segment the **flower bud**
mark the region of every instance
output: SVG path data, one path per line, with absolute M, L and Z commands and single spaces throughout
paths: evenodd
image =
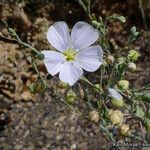
M 67 92 L 66 97 L 66 101 L 71 104 L 73 104 L 76 98 L 76 94 L 71 90 Z
M 33 93 L 43 93 L 47 87 L 46 82 L 44 81 L 38 81 L 34 83 L 33 83 L 29 86 L 29 90 Z
M 8 28 L 8 32 L 13 36 L 17 35 L 16 34 L 15 30 L 11 28 Z
M 114 108 L 119 108 L 123 107 L 124 103 L 123 99 L 117 100 L 119 99 L 111 99 L 111 103 Z
M 59 89 L 67 89 L 69 85 L 70 84 L 60 81 L 57 86 Z
M 121 124 L 123 121 L 123 113 L 122 112 L 118 110 L 113 110 L 115 111 L 111 110 L 110 109 L 108 116 L 109 114 L 109 118 L 111 122 L 115 125 Z
M 96 123 L 99 121 L 100 117 L 98 112 L 94 110 L 95 111 L 91 111 L 89 114 L 89 116 L 90 120 Z
M 120 90 L 127 90 L 129 87 L 129 81 L 125 80 L 121 80 L 118 82 L 118 86 Z
M 128 67 L 129 71 L 135 71 L 136 69 L 136 64 L 132 62 L 130 62 L 129 64 L 128 62 Z
M 106 58 L 106 60 L 108 64 L 112 64 L 114 61 L 114 57 L 112 55 L 108 55 Z
M 134 50 L 130 50 L 128 54 L 128 59 L 133 62 L 137 61 L 137 59 L 138 59 L 140 55 L 138 51 Z
M 121 135 L 126 136 L 130 134 L 130 128 L 128 124 L 123 124 L 119 127 L 119 131 Z
M 144 121 L 144 125 L 147 131 L 150 131 L 150 119 L 149 118 L 145 118 Z

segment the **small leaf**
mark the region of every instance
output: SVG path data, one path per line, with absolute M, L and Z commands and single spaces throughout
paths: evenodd
M 126 22 L 126 20 L 124 16 L 111 16 L 110 15 L 109 20 L 116 21 L 114 20 L 119 21 L 121 22 L 124 23 Z
M 135 33 L 136 31 L 136 27 L 134 25 L 130 30 L 131 33 Z
M 139 32 L 135 32 L 134 35 L 136 38 L 139 34 Z

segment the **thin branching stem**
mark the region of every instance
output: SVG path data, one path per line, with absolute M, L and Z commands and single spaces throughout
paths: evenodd
M 138 0 L 139 4 L 139 6 L 141 13 L 144 25 L 145 29 L 147 29 L 147 24 L 144 11 L 142 3 L 142 0 Z

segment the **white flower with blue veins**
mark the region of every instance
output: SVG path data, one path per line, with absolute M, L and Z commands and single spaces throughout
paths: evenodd
M 46 34 L 46 36 L 49 42 L 49 43 L 59 52 L 46 50 L 42 51 L 44 55 L 44 63 L 46 67 L 48 72 L 53 76 L 59 73 L 59 77 L 61 81 L 68 83 L 72 86 L 83 74 L 83 69 L 89 72 L 93 72 L 97 70 L 100 66 L 102 63 L 103 57 L 103 53 L 102 48 L 98 45 L 91 46 L 99 37 L 99 32 L 93 28 L 93 27 L 88 24 L 84 22 L 77 22 L 74 26 L 70 35 L 68 27 L 66 23 L 62 21 L 59 21 L 50 26 Z

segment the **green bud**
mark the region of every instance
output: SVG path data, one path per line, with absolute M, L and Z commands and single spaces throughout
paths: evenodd
M 34 83 L 33 83 L 29 86 L 29 90 L 33 93 L 35 94 L 36 93 L 43 93 L 47 87 L 46 82 L 44 81 L 38 81 Z
M 98 93 L 100 90 L 100 84 L 94 84 L 95 88 L 95 89 Z
M 61 81 L 59 82 L 57 87 L 60 89 L 67 89 L 69 86 L 69 84 Z
M 8 28 L 8 32 L 12 35 L 14 35 L 12 36 L 16 35 L 16 33 L 14 29 L 10 28 Z
M 137 61 L 138 57 L 139 59 L 140 53 L 138 51 L 134 50 L 130 50 L 128 54 L 128 59 L 133 62 Z
M 73 104 L 74 103 L 76 98 L 76 94 L 71 90 L 67 92 L 66 96 L 66 100 L 69 104 Z
M 150 131 L 150 119 L 149 118 L 145 118 L 144 121 L 144 125 L 147 131 Z
M 125 80 L 121 80 L 118 82 L 118 86 L 120 90 L 127 90 L 129 87 L 129 81 Z
M 114 99 L 111 99 L 111 103 L 114 108 L 119 108 L 123 107 L 124 103 L 123 99 L 118 100 Z

